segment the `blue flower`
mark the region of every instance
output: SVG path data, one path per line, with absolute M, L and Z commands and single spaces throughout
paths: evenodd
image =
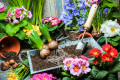
M 74 14 L 74 16 L 80 15 L 79 14 L 79 9 L 75 9 L 75 11 L 74 9 L 72 13 Z
M 75 10 L 76 7 L 74 3 L 72 3 L 71 6 L 70 4 L 71 10 Z
M 73 19 L 73 14 L 69 13 L 64 17 L 68 19 Z
M 85 3 L 83 2 L 79 2 L 78 6 L 80 7 L 80 9 L 86 8 L 85 7 Z
M 71 24 L 72 20 L 66 19 L 65 21 L 64 19 L 65 26 L 67 26 Z
M 83 25 L 85 23 L 85 19 L 81 17 L 78 19 L 78 24 Z
M 104 11 L 105 14 L 109 13 L 108 12 L 108 8 L 105 8 Z
M 82 13 L 84 16 L 87 11 L 87 9 L 85 8 L 83 10 L 82 8 Z
M 74 3 L 70 4 L 66 4 L 64 7 L 65 10 L 75 10 L 76 6 L 75 7 Z
M 80 31 L 84 31 L 84 27 L 80 27 L 79 30 Z
M 70 3 L 71 0 L 65 0 L 65 4 L 66 2 L 67 4 Z

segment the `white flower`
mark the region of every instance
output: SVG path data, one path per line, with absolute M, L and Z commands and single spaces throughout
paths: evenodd
M 117 20 L 113 21 L 112 20 L 108 20 L 102 24 L 101 27 L 100 31 L 105 34 L 103 35 L 106 37 L 112 37 L 118 35 L 120 35 L 120 26 L 117 22 Z

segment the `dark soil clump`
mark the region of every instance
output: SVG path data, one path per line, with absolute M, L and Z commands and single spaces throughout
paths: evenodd
M 79 57 L 83 55 L 84 56 L 88 57 L 89 58 L 93 58 L 89 53 L 90 50 L 93 49 L 92 46 L 88 45 L 85 50 L 84 53 L 85 54 L 82 54 L 82 50 L 76 50 L 76 46 L 78 45 L 73 45 L 69 46 L 62 49 L 69 54 L 73 54 L 75 55 L 70 57 L 75 57 L 75 56 Z M 68 55 L 68 57 L 69 57 L 69 56 Z
M 41 59 L 40 56 L 40 54 L 38 52 L 36 55 L 31 57 L 32 61 L 32 63 L 34 71 L 40 70 L 48 68 L 57 66 L 57 65 L 52 63 L 45 59 Z

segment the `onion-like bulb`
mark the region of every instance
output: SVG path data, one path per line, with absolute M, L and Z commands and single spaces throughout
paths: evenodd
M 43 43 L 42 49 L 49 49 L 49 46 L 44 44 Z
M 50 49 L 57 49 L 58 48 L 58 44 L 57 41 L 51 40 L 53 41 L 50 41 L 48 45 Z
M 40 57 L 42 58 L 46 58 L 48 55 L 49 57 L 50 51 L 49 49 L 41 49 L 40 52 Z

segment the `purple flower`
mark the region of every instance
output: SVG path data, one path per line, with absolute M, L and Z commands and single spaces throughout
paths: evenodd
M 23 13 L 20 17 L 20 21 L 23 20 L 24 16 Z
M 11 22 L 10 18 L 6 18 L 5 21 L 9 22 L 10 24 Z
M 79 30 L 80 31 L 84 31 L 84 27 L 80 27 Z
M 71 0 L 65 0 L 65 3 L 70 3 Z
M 65 21 L 64 19 L 65 26 L 67 26 L 71 24 L 72 20 L 66 19 Z
M 14 20 L 13 23 L 14 24 L 18 24 L 20 22 L 18 20 Z
M 28 11 L 27 16 L 29 19 L 30 17 L 31 19 L 32 15 L 30 11 Z
M 74 9 L 76 10 L 72 10 L 74 11 L 72 12 L 75 16 L 79 15 L 79 9 Z
M 108 8 L 105 8 L 104 11 L 105 14 L 109 13 L 108 12 Z
M 85 23 L 85 19 L 81 17 L 78 19 L 78 24 L 83 25 Z

